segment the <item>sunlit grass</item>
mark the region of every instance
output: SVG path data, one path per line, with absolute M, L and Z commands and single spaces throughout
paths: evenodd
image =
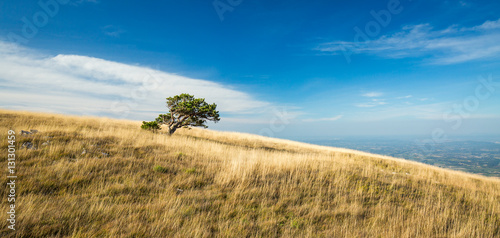
M 228 133 L 197 129 L 179 131 L 170 137 L 141 130 L 139 122 L 98 118 L 65 116 L 0 110 L 1 144 L 1 164 L 7 165 L 7 131 L 12 128 L 17 131 L 37 128 L 40 132 L 32 136 L 17 136 L 18 150 L 18 201 L 18 221 L 16 233 L 9 231 L 5 218 L 1 222 L 0 237 L 122 237 L 209 237 L 213 236 L 234 237 L 318 236 L 323 237 L 500 237 L 500 180 L 438 168 L 409 161 L 354 151 L 306 144 L 239 133 Z M 1 189 L 1 211 L 7 211 L 7 189 Z M 36 150 L 20 149 L 21 144 L 28 141 L 37 146 Z M 8 182 L 5 173 L 0 179 L 4 185 Z

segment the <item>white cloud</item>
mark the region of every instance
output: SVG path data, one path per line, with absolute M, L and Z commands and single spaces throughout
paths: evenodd
M 355 107 L 368 108 L 375 107 L 377 106 L 386 105 L 387 103 L 383 101 L 373 101 L 371 102 L 363 103 L 355 105 L 357 106 Z
M 112 25 L 108 25 L 101 28 L 104 34 L 113 37 L 120 37 L 120 35 L 127 32 L 119 27 Z
M 96 4 L 101 2 L 97 1 L 99 0 L 77 0 L 72 2 L 74 3 L 72 4 L 82 4 L 88 2 Z
M 441 103 L 437 103 L 421 105 L 409 105 L 405 103 L 404 104 L 387 106 L 388 107 L 377 108 L 377 110 L 369 111 L 363 111 L 358 113 L 355 117 L 363 121 L 377 121 L 390 119 L 408 117 L 406 118 L 429 119 L 436 119 L 441 120 L 443 113 L 451 107 L 449 102 L 443 102 Z
M 464 7 L 468 6 L 469 4 L 467 2 L 463 1 L 459 1 L 459 4 Z
M 334 117 L 328 118 L 320 118 L 314 119 L 316 118 L 308 119 L 304 119 L 301 121 L 306 122 L 310 122 L 327 121 L 335 121 L 340 119 L 344 116 L 343 115 L 339 115 Z
M 363 97 L 379 97 L 383 95 L 383 93 L 377 92 L 370 92 L 368 93 L 362 94 Z
M 379 97 L 383 95 L 383 93 L 375 92 L 371 92 L 361 95 L 364 97 L 372 98 L 367 102 L 354 105 L 357 107 L 364 108 L 378 107 L 376 106 L 386 105 L 387 103 L 385 99 L 377 98 L 374 97 Z
M 470 28 L 463 28 L 462 31 L 479 30 L 486 30 L 499 29 L 500 27 L 500 19 L 499 19 L 495 21 L 487 21 L 485 22 L 481 25 Z
M 408 95 L 406 96 L 398 97 L 395 99 L 407 99 L 413 97 L 412 95 Z
M 166 97 L 186 92 L 205 99 L 209 102 L 217 103 L 219 111 L 226 114 L 257 114 L 264 111 L 268 111 L 272 104 L 255 99 L 249 94 L 218 83 L 205 80 L 189 78 L 145 67 L 120 63 L 91 57 L 75 55 L 64 55 L 50 56 L 12 44 L 0 41 L 0 107 L 30 110 L 38 110 L 68 113 L 86 114 L 116 117 L 124 116 L 127 111 L 131 113 L 125 118 L 146 120 L 155 115 L 166 110 L 165 103 Z
M 346 51 L 362 54 L 372 54 L 388 58 L 425 57 L 429 57 L 432 64 L 453 64 L 476 60 L 483 60 L 487 59 L 491 60 L 498 59 L 500 55 L 500 46 L 498 42 L 500 39 L 500 19 L 495 21 L 487 21 L 480 25 L 467 28 L 458 29 L 455 25 L 443 30 L 436 30 L 428 24 L 423 24 L 403 27 L 402 30 L 391 35 L 385 35 L 371 41 L 359 42 L 354 42 L 336 41 L 323 44 L 315 49 L 326 53 L 341 54 Z

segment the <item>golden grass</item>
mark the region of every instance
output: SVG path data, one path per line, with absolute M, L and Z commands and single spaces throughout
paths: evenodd
M 1 146 L 1 165 L 7 167 L 7 131 L 12 128 L 17 132 L 18 179 L 17 184 L 17 231 L 12 233 L 7 227 L 6 219 L 1 220 L 0 237 L 281 237 L 500 237 L 500 180 L 438 168 L 414 162 L 350 150 L 319 146 L 246 134 L 220 132 L 197 129 L 179 131 L 171 137 L 140 130 L 138 122 L 95 118 L 0 110 Z M 1 210 L 6 218 L 8 190 L 0 189 Z M 21 129 L 38 129 L 40 133 L 27 137 L 18 135 Z M 36 150 L 21 149 L 21 143 L 31 141 L 37 146 Z M 0 181 L 6 186 L 7 180 L 5 172 Z M 45 141 L 50 141 L 50 145 L 42 146 Z

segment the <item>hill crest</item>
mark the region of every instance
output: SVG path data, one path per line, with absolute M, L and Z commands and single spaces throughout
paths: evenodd
M 218 236 L 229 237 L 245 233 L 250 237 L 303 236 L 372 236 L 424 237 L 447 236 L 467 237 L 476 236 L 492 237 L 500 235 L 500 179 L 443 169 L 410 161 L 351 150 L 314 145 L 247 134 L 196 129 L 182 130 L 170 137 L 141 130 L 138 122 L 110 119 L 0 110 L 1 131 L 35 129 L 40 132 L 30 136 L 16 135 L 19 184 L 17 206 L 20 206 L 17 236 L 32 237 L 61 236 L 66 237 L 97 236 L 129 236 L 162 237 L 166 235 L 203 237 Z M 1 233 L 2 237 L 12 236 L 4 219 Z M 20 148 L 24 142 L 31 142 L 37 149 Z M 7 139 L 4 135 L 0 141 L 2 148 L 7 149 Z M 2 154 L 2 163 L 6 164 L 7 156 Z M 8 203 L 2 202 L 2 209 L 6 211 Z M 2 190 L 2 198 L 7 196 L 6 190 Z M 2 182 L 8 182 L 4 175 Z

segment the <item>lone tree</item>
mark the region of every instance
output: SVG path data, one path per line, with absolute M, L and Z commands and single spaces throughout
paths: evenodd
M 160 114 L 156 121 L 159 124 L 164 124 L 168 126 L 168 132 L 171 136 L 178 128 L 201 127 L 208 128 L 205 124 L 207 120 L 216 122 L 220 121 L 219 112 L 216 110 L 217 104 L 210 104 L 206 103 L 204 98 L 196 98 L 192 95 L 186 94 L 182 94 L 167 98 L 167 106 L 170 112 L 166 114 Z

